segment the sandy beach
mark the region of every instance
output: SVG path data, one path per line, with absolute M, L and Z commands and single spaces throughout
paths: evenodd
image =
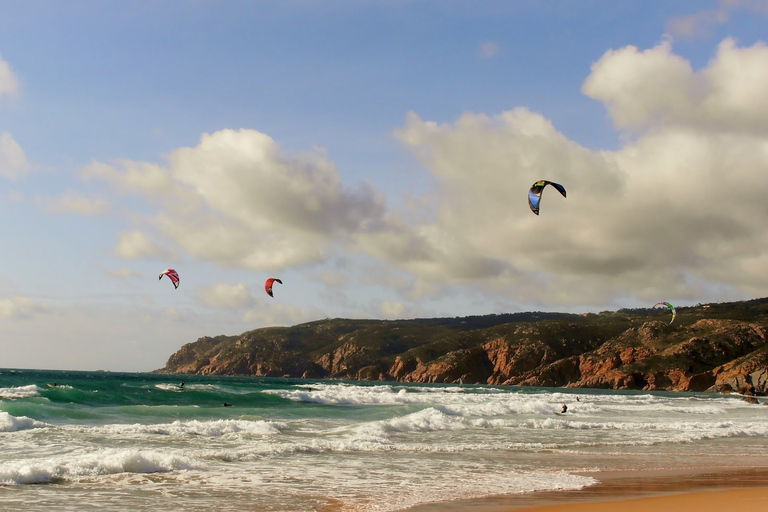
M 670 495 L 642 498 L 583 503 L 554 505 L 521 509 L 516 509 L 517 512 L 525 511 L 548 512 L 605 512 L 619 510 L 626 512 L 638 512 L 652 510 L 656 512 L 675 512 L 682 511 L 713 512 L 733 508 L 751 510 L 765 510 L 768 505 L 768 487 L 757 488 L 691 492 Z
M 579 490 L 545 492 L 493 498 L 474 503 L 463 501 L 414 507 L 407 512 L 464 512 L 470 510 L 481 512 L 606 512 L 618 510 L 626 512 L 677 512 L 693 510 L 697 512 L 713 512 L 735 507 L 740 510 L 768 510 L 768 467 L 762 467 L 724 469 L 707 467 L 645 471 L 614 471 L 588 474 L 599 480 L 599 484 Z
M 531 502 L 527 503 L 529 497 L 519 499 L 510 510 L 517 512 L 531 511 L 544 512 L 605 512 L 617 510 L 628 512 L 652 511 L 657 512 L 674 512 L 694 510 L 698 512 L 720 511 L 734 507 L 739 510 L 768 510 L 768 468 L 761 467 L 724 472 L 720 469 L 706 468 L 644 472 L 605 472 L 596 477 L 602 482 L 595 486 L 578 491 L 571 491 L 551 496 L 530 497 Z

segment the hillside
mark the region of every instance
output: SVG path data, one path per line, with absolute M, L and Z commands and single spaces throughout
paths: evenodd
M 237 336 L 204 337 L 180 348 L 157 373 L 213 374 L 445 383 L 457 382 L 508 385 L 692 391 L 736 391 L 748 394 L 766 394 L 768 387 L 768 298 L 746 301 L 677 308 L 677 318 L 671 326 L 667 309 L 625 309 L 597 314 L 525 313 L 447 318 L 402 320 L 369 320 L 329 319 L 292 326 L 256 329 Z

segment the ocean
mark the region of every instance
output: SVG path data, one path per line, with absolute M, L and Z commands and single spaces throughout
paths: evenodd
M 393 512 L 421 505 L 581 488 L 594 485 L 601 470 L 768 466 L 768 407 L 745 402 L 735 395 L 464 385 L 445 385 L 262 378 L 1 369 L 0 374 L 0 510 L 49 511 L 178 511 L 185 510 L 254 511 Z M 557 414 L 566 403 L 567 413 Z

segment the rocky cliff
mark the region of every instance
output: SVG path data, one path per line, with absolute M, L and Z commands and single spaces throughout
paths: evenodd
M 238 336 L 205 337 L 186 345 L 170 357 L 161 373 L 215 374 L 444 383 L 458 382 L 503 385 L 588 387 L 622 389 L 737 392 L 764 395 L 768 390 L 768 298 L 749 301 L 678 308 L 677 320 L 670 326 L 668 312 L 649 309 L 622 310 L 597 314 L 527 313 L 456 318 L 401 320 L 396 321 L 329 319 L 290 327 L 257 329 Z

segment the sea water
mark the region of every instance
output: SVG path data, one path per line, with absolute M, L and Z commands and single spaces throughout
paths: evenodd
M 748 403 L 733 395 L 487 386 L 463 386 L 260 378 L 23 370 L 0 370 L 0 510 L 48 511 L 53 510 L 167 511 L 186 510 L 246 511 L 333 511 L 390 512 L 422 504 L 581 488 L 595 484 L 598 470 L 766 465 L 768 458 L 768 407 Z M 567 413 L 557 414 L 566 403 Z

